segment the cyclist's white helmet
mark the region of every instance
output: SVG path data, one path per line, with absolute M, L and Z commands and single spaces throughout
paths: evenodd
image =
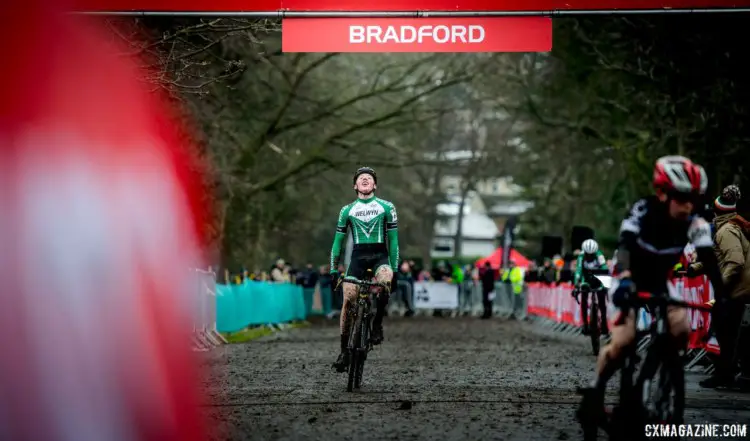
M 586 254 L 593 254 L 597 252 L 598 250 L 598 245 L 596 241 L 592 239 L 588 239 L 583 242 L 582 247 L 582 251 Z

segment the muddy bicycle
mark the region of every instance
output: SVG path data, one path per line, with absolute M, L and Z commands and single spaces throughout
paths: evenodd
M 589 309 L 588 316 L 588 321 L 589 335 L 591 342 L 593 355 L 598 356 L 600 348 L 600 339 L 606 323 L 607 318 L 606 314 L 601 313 L 602 309 L 599 303 L 599 293 L 606 293 L 609 289 L 612 280 L 607 271 L 596 270 L 591 272 L 591 276 L 599 281 L 599 286 L 596 288 L 592 288 L 588 285 L 581 287 L 574 292 L 575 299 L 580 305 L 580 300 L 575 294 L 576 292 L 582 296 L 587 296 Z
M 644 357 L 638 356 L 637 344 L 632 344 L 626 352 L 623 366 L 620 370 L 621 376 L 618 405 L 604 418 L 600 418 L 597 424 L 583 424 L 584 441 L 595 441 L 600 427 L 609 434 L 609 439 L 615 441 L 632 441 L 645 439 L 644 425 L 653 423 L 668 424 L 682 424 L 684 420 L 685 392 L 684 366 L 681 355 L 672 343 L 666 309 L 670 306 L 709 311 L 711 306 L 677 300 L 664 295 L 658 296 L 648 293 L 639 293 L 627 299 L 629 307 L 637 312 L 639 308 L 647 307 L 651 313 L 653 320 L 649 329 L 636 332 L 636 342 L 646 335 L 650 336 L 646 348 Z
M 371 339 L 373 313 L 372 308 L 372 294 L 377 295 L 377 289 L 389 289 L 382 284 L 372 280 L 373 275 L 372 270 L 367 270 L 365 280 L 360 280 L 350 276 L 344 278 L 343 282 L 359 285 L 355 304 L 350 304 L 348 310 L 350 327 L 348 348 L 349 352 L 349 358 L 347 392 L 351 392 L 361 387 L 364 370 L 364 366 L 368 353 L 372 350 L 373 346 Z

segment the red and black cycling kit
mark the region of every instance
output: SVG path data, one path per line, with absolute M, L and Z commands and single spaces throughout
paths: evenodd
M 626 270 L 631 272 L 631 279 L 638 291 L 649 292 L 655 294 L 664 294 L 668 292 L 667 283 L 672 269 L 679 261 L 687 244 L 692 243 L 698 255 L 698 260 L 703 263 L 705 274 L 711 279 L 717 299 L 724 292 L 721 275 L 713 249 L 713 242 L 711 226 L 706 220 L 695 214 L 684 220 L 673 219 L 668 212 L 668 203 L 661 202 L 656 196 L 650 196 L 639 200 L 634 204 L 622 222 L 616 260 L 616 273 L 619 274 Z

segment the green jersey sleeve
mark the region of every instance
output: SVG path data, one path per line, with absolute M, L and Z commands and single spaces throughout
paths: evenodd
M 394 272 L 398 271 L 399 256 L 398 233 L 398 219 L 395 205 L 390 204 L 386 213 L 386 230 L 388 239 L 389 259 L 390 265 Z
M 346 235 L 348 223 L 348 217 L 350 205 L 345 205 L 340 211 L 335 231 L 334 239 L 331 251 L 330 262 L 330 273 L 334 273 L 338 272 L 338 267 L 343 241 Z
M 577 258 L 576 271 L 575 269 L 573 284 L 577 286 L 581 281 L 582 277 L 583 265 L 583 255 L 581 252 Z

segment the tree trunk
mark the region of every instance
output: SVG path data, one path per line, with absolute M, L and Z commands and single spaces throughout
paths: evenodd
M 468 184 L 464 184 L 462 188 L 456 227 L 456 232 L 454 238 L 454 247 L 453 258 L 456 259 L 462 256 L 463 236 L 462 238 L 463 228 L 463 213 L 466 201 L 470 187 Z

